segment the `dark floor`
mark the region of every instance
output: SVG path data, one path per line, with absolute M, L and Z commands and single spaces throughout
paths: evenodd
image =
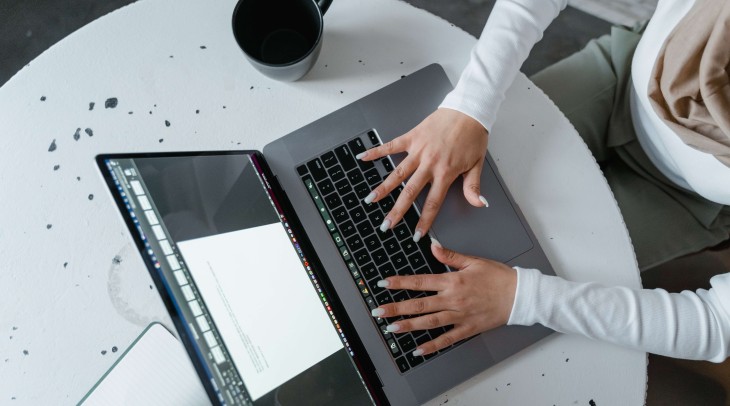
M 52 45 L 80 27 L 109 12 L 132 2 L 128 0 L 0 0 L 0 86 L 4 83 L 26 64 Z M 730 405 L 730 361 L 720 364 L 680 361 L 651 355 L 649 365 L 648 406 L 673 405 Z M 610 32 L 610 23 L 569 7 L 547 30 L 542 41 L 536 45 L 521 70 L 530 75 L 580 49 L 591 39 Z M 646 288 L 661 287 L 674 292 L 708 286 L 707 282 L 712 274 L 730 272 L 730 246 L 716 251 L 708 251 L 679 259 L 641 274 Z M 406 0 L 411 4 L 429 11 L 453 23 L 475 36 L 479 36 L 495 0 Z

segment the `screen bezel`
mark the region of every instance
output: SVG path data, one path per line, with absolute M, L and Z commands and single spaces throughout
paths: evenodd
M 95 161 L 121 216 L 130 233 L 160 296 L 207 394 L 213 404 L 222 404 L 218 393 L 208 378 L 210 374 L 194 339 L 188 332 L 183 318 L 176 308 L 173 299 L 167 290 L 165 284 L 148 255 L 141 255 L 146 249 L 142 240 L 120 194 L 116 192 L 116 186 L 112 177 L 107 169 L 105 161 L 109 159 L 128 159 L 180 157 L 215 156 L 228 155 L 255 156 L 265 178 L 265 183 L 276 198 L 299 244 L 328 299 L 333 312 L 335 314 L 353 352 L 352 358 L 365 383 L 366 388 L 376 404 L 389 405 L 375 368 L 346 311 L 325 271 L 319 258 L 286 194 L 271 171 L 263 155 L 257 150 L 229 150 L 227 151 L 193 151 L 138 153 L 122 153 L 100 154 L 95 157 Z

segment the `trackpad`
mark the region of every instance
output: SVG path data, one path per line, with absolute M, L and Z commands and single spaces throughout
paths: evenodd
M 481 178 L 481 192 L 489 202 L 489 208 L 475 207 L 469 204 L 464 197 L 462 177 L 458 178 L 450 188 L 445 201 L 432 228 L 434 235 L 448 248 L 467 254 L 491 259 L 506 263 L 534 247 L 530 237 L 498 180 L 488 160 L 485 163 Z M 422 193 L 418 200 L 418 204 L 422 209 L 426 193 Z

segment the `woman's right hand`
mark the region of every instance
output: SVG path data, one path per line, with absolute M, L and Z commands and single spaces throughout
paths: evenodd
M 487 200 L 480 194 L 480 177 L 486 154 L 488 141 L 488 132 L 480 123 L 468 115 L 452 109 L 439 108 L 413 129 L 389 142 L 358 155 L 359 160 L 370 161 L 395 153 L 407 152 L 407 156 L 387 178 L 366 197 L 366 203 L 377 202 L 406 180 L 406 184 L 392 209 L 385 217 L 381 230 L 385 231 L 398 223 L 426 185 L 430 182 L 431 186 L 421 212 L 421 217 L 414 233 L 414 240 L 417 241 L 428 232 L 446 196 L 447 190 L 460 174 L 464 177 L 463 188 L 464 196 L 471 205 L 478 207 L 488 206 Z

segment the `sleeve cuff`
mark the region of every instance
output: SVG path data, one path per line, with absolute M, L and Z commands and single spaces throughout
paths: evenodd
M 542 275 L 540 271 L 535 269 L 525 269 L 518 267 L 513 267 L 517 272 L 517 286 L 515 294 L 515 299 L 510 316 L 506 325 L 523 325 L 527 326 L 535 324 L 534 315 L 535 311 L 534 306 L 534 298 L 536 298 L 538 285 L 538 278 Z

